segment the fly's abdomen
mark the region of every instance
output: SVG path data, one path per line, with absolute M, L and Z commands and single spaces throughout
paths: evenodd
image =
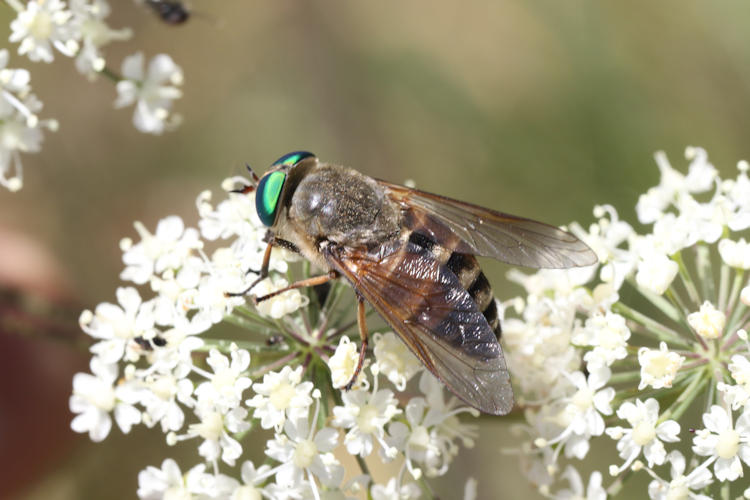
M 501 335 L 501 327 L 496 302 L 489 282 L 482 271 L 476 258 L 472 255 L 452 251 L 448 248 L 437 244 L 431 239 L 419 233 L 412 232 L 409 238 L 411 242 L 429 250 L 440 264 L 446 266 L 458 279 L 461 285 L 469 294 L 485 318 L 498 339 Z

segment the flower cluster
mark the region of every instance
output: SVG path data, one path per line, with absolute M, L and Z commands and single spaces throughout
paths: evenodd
M 746 270 L 750 267 L 750 246 L 744 238 L 750 225 L 750 182 L 747 162 L 739 162 L 736 179 L 721 179 L 702 148 L 687 148 L 688 174 L 673 169 L 662 152 L 655 156 L 661 175 L 661 183 L 641 196 L 635 209 L 640 223 L 652 229 L 644 235 L 619 218 L 614 206 L 595 207 L 596 222 L 586 229 L 574 223 L 569 228 L 592 247 L 599 257 L 600 264 L 583 269 L 545 270 L 529 275 L 513 270 L 509 276 L 524 287 L 526 296 L 505 302 L 504 344 L 519 403 L 525 407 L 524 423 L 516 428 L 525 441 L 520 450 L 524 471 L 545 497 L 556 498 L 604 498 L 622 491 L 626 479 L 638 473 L 651 478 L 647 493 L 652 499 L 736 497 L 750 492 L 739 480 L 750 463 L 750 359 L 747 333 L 750 299 Z M 586 488 L 579 469 L 592 468 L 584 461 L 594 443 L 615 448 L 619 459 L 592 473 Z
M 9 55 L 7 50 L 3 49 L 0 52 L 0 184 L 13 192 L 21 189 L 23 182 L 23 172 L 20 153 L 32 153 L 40 151 L 44 129 L 51 130 L 57 130 L 57 122 L 53 120 L 40 119 L 37 114 L 42 108 L 42 104 L 31 91 L 29 71 L 22 69 L 13 69 L 7 67 Z
M 91 80 L 102 74 L 115 83 L 117 88 L 116 107 L 134 106 L 133 122 L 135 127 L 144 133 L 159 134 L 178 125 L 181 117 L 171 112 L 174 99 L 181 97 L 182 71 L 167 54 L 154 56 L 145 72 L 143 56 L 140 52 L 124 59 L 120 75 L 108 66 L 103 50 L 110 42 L 128 40 L 133 33 L 129 28 L 113 29 L 105 22 L 111 10 L 108 0 L 71 0 L 67 3 L 61 0 L 5 0 L 6 4 L 16 11 L 16 17 L 10 24 L 10 42 L 18 44 L 18 54 L 27 57 L 33 62 L 53 62 L 57 53 L 74 59 L 77 70 Z M 39 120 L 36 114 L 43 105 L 28 89 L 29 75 L 25 69 L 7 70 L 8 52 L 4 48 L 0 53 L 0 184 L 11 190 L 19 190 L 22 185 L 22 172 L 19 153 L 38 152 L 41 146 L 42 128 L 56 129 L 55 120 Z
M 421 498 L 429 487 L 425 479 L 446 474 L 461 448 L 474 445 L 476 427 L 459 419 L 462 413 L 477 414 L 445 394 L 442 385 L 424 369 L 393 333 L 385 330 L 373 334 L 374 356 L 350 392 L 337 389 L 351 378 L 358 360 L 356 320 L 352 320 L 355 296 L 343 282 L 313 289 L 289 290 L 255 306 L 244 296 L 233 296 L 254 281 L 263 261 L 265 229 L 257 218 L 253 194 L 232 193 L 215 206 L 208 191 L 197 196 L 198 228 L 186 227 L 179 216 L 161 219 L 153 233 L 136 223 L 140 240 L 122 239 L 124 269 L 120 277 L 132 285 L 117 289 L 117 303 L 104 303 L 80 315 L 81 328 L 93 338 L 91 372 L 74 376 L 70 408 L 76 414 L 71 427 L 98 442 L 109 436 L 113 420 L 124 434 L 137 424 L 161 430 L 167 444 L 194 442 L 197 464 L 185 472 L 172 458 L 166 458 L 160 467 L 149 466 L 139 474 L 138 497 L 145 499 L 185 497 L 294 499 L 323 497 L 350 498 L 367 492 L 371 499 Z M 270 263 L 272 275 L 251 291 L 261 295 L 285 286 L 297 274 L 309 276 L 308 264 L 289 265 L 294 255 L 274 248 Z M 369 472 L 367 461 L 396 462 L 400 472 L 394 477 L 376 478 Z M 246 459 L 246 448 L 258 445 L 258 432 L 273 435 L 263 446 L 267 458 L 263 466 Z M 360 470 L 346 475 L 341 459 L 348 455 L 356 457 Z M 240 177 L 226 180 L 225 190 L 247 182 Z M 467 483 L 466 498 L 476 498 L 476 483 Z

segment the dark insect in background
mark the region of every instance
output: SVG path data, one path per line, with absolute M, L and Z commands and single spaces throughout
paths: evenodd
M 244 194 L 256 190 L 256 207 L 260 220 L 269 228 L 268 243 L 258 278 L 238 296 L 246 294 L 267 275 L 272 247 L 280 246 L 299 253 L 326 274 L 302 280 L 264 296 L 252 298 L 257 303 L 294 288 L 320 285 L 343 276 L 356 291 L 359 330 L 362 343 L 357 368 L 347 388 L 351 388 L 362 368 L 368 342 L 364 303 L 369 302 L 432 374 L 438 377 L 453 393 L 468 404 L 488 414 L 505 415 L 513 409 L 513 391 L 499 341 L 501 330 L 497 306 L 489 283 L 475 256 L 490 257 L 515 265 L 539 268 L 563 268 L 592 265 L 598 261 L 594 252 L 572 234 L 546 224 L 368 177 L 350 168 L 321 162 L 312 153 L 299 151 L 282 156 L 260 179 L 253 173 L 253 185 L 236 191 Z
M 164 23 L 171 25 L 179 25 L 184 23 L 190 18 L 190 12 L 183 2 L 174 0 L 145 0 L 146 5 L 148 5 Z

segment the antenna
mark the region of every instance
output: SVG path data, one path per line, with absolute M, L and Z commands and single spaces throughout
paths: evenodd
M 229 191 L 230 193 L 247 194 L 254 191 L 260 179 L 249 164 L 246 164 L 246 167 L 251 177 L 251 184 L 240 188 L 234 189 Z

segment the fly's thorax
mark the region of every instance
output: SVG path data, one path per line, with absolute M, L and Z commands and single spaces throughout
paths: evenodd
M 296 187 L 290 201 L 287 219 L 313 239 L 330 241 L 347 246 L 374 246 L 398 236 L 401 228 L 400 213 L 396 204 L 387 197 L 384 191 L 373 179 L 351 169 L 341 166 L 322 164 L 309 171 Z

